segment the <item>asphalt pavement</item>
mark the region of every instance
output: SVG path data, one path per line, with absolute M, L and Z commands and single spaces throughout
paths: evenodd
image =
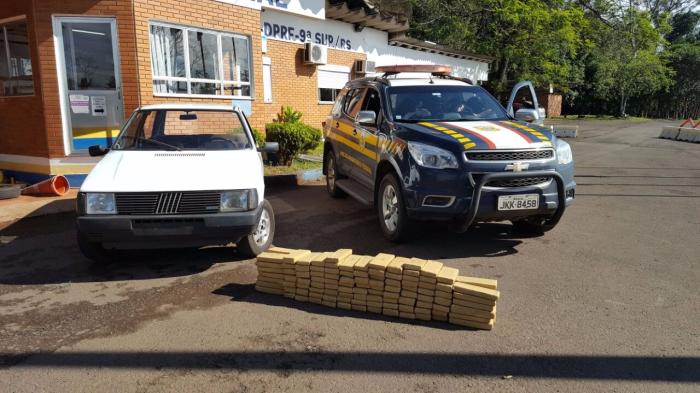
M 469 275 L 499 279 L 501 294 L 496 325 L 492 331 L 476 331 L 436 322 L 415 322 L 306 304 L 253 291 L 256 271 L 252 261 L 239 259 L 233 247 L 129 253 L 117 264 L 99 267 L 82 258 L 75 243 L 74 215 L 66 213 L 0 224 L 0 392 L 197 392 L 347 392 L 446 392 L 479 391 L 510 392 L 580 391 L 593 392 L 698 392 L 700 383 L 700 144 L 657 139 L 663 122 L 582 121 L 578 138 L 571 141 L 576 162 L 577 198 L 556 229 L 540 237 L 522 237 L 507 223 L 482 224 L 459 236 L 438 225 L 424 224 L 412 242 L 395 246 L 382 238 L 374 213 L 350 199 L 332 200 L 320 184 L 269 190 L 277 218 L 276 245 L 318 251 L 352 248 L 356 253 L 373 254 L 381 252 L 439 260 Z

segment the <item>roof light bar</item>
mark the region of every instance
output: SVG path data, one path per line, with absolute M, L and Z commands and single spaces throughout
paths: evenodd
M 419 65 L 403 65 L 381 66 L 375 68 L 375 71 L 379 73 L 384 73 L 384 76 L 394 75 L 401 73 L 430 73 L 435 76 L 449 76 L 452 72 L 452 67 L 443 65 L 435 65 L 421 64 Z

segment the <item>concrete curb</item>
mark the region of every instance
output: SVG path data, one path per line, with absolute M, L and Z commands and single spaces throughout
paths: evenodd
M 681 127 L 665 126 L 658 138 L 673 140 L 690 142 L 694 142 L 696 143 L 700 142 L 700 129 Z

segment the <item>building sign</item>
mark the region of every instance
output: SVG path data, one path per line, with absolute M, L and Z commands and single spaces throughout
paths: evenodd
M 367 41 L 374 40 L 381 43 L 382 38 L 386 43 L 386 33 L 367 29 L 361 33 L 355 32 L 353 24 L 332 20 L 320 20 L 305 18 L 270 10 L 262 13 L 262 34 L 268 39 L 299 43 L 305 43 L 309 42 L 326 46 L 330 48 L 358 52 L 362 52 Z
M 353 50 L 352 41 L 349 37 L 341 35 L 340 33 L 333 33 L 322 31 L 315 31 L 289 23 L 280 24 L 269 22 L 263 22 L 263 32 L 266 37 L 286 41 L 305 43 L 310 42 L 327 46 L 327 47 L 336 49 Z
M 272 9 L 320 19 L 325 19 L 325 0 L 216 0 L 222 2 L 259 10 L 264 9 Z

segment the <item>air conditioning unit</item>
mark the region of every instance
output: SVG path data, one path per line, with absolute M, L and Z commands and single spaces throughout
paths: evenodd
M 374 73 L 375 71 L 375 63 L 374 61 L 362 60 L 356 60 L 355 62 L 355 66 L 354 68 L 355 74 L 361 74 Z
M 306 43 L 305 45 L 304 62 L 307 64 L 317 64 L 323 65 L 327 64 L 327 59 L 328 55 L 326 46 L 321 45 L 313 43 Z

